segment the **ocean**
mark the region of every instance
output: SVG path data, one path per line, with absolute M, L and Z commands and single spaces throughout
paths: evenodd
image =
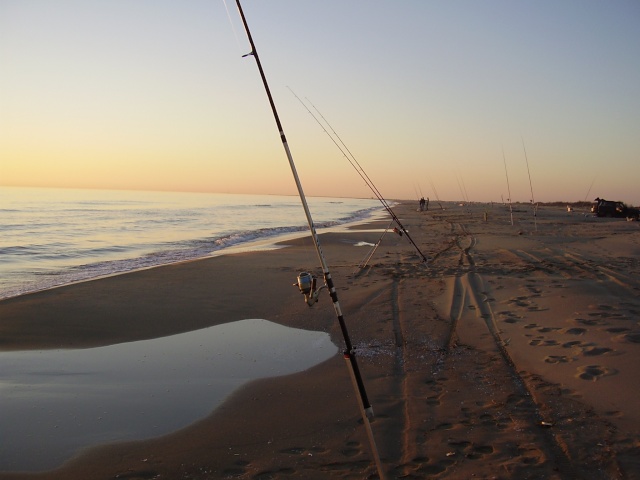
M 166 264 L 206 257 L 257 240 L 270 240 L 286 234 L 308 232 L 308 226 L 299 198 L 294 196 L 248 195 L 164 192 L 0 187 L 0 300 L 66 284 Z M 381 205 L 377 200 L 341 198 L 307 198 L 316 228 L 329 227 L 366 219 L 381 212 Z

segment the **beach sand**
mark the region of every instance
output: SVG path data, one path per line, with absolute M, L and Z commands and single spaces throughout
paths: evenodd
M 371 247 L 356 245 L 360 242 L 376 243 L 388 219 L 320 237 L 375 416 L 371 423 L 386 478 L 640 479 L 640 275 L 640 223 L 598 218 L 556 207 L 541 207 L 535 219 L 530 205 L 518 205 L 513 226 L 504 205 L 431 205 L 428 212 L 417 212 L 417 201 L 394 206 L 394 210 L 430 262 L 424 266 L 407 239 L 388 232 L 366 268 L 353 274 Z M 0 473 L 0 479 L 165 479 L 378 478 L 345 361 L 340 355 L 298 374 L 255 381 L 240 389 L 204 420 L 157 439 L 91 448 L 55 471 L 24 475 Z M 92 347 L 164 336 L 247 318 L 262 318 L 288 326 L 328 332 L 342 350 L 342 336 L 329 295 L 323 290 L 319 303 L 309 308 L 293 283 L 300 271 L 322 272 L 309 237 L 286 242 L 287 248 L 222 256 L 85 282 L 0 302 L 0 350 Z

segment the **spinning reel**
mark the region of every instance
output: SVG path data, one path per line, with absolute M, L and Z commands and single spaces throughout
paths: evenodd
M 324 288 L 328 288 L 324 285 L 319 288 L 316 288 L 317 280 L 313 275 L 307 272 L 301 272 L 297 278 L 297 282 L 292 285 L 297 285 L 301 293 L 304 295 L 305 301 L 310 307 L 318 301 L 319 292 Z

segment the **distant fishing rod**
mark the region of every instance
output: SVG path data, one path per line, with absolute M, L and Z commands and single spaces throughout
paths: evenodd
M 319 114 L 327 125 L 332 130 L 334 137 L 329 133 L 324 126 L 303 101 L 289 88 L 291 92 L 300 102 L 328 136 L 360 176 L 365 183 L 378 199 L 400 229 L 396 231 L 402 236 L 403 234 L 414 247 L 419 255 L 423 263 L 427 263 L 427 258 L 413 240 L 406 229 L 396 215 L 359 163 L 355 157 L 319 110 L 315 106 L 311 101 L 307 100 Z M 342 145 L 342 148 L 336 141 L 336 137 Z M 350 154 L 348 156 L 344 150 Z
M 430 183 L 435 195 L 437 201 L 442 211 L 444 209 L 441 203 L 436 189 L 434 184 L 432 180 L 430 180 Z
M 355 350 L 351 342 L 338 299 L 335 287 L 320 245 L 319 239 L 315 227 L 289 147 L 258 54 L 239 0 L 235 0 L 241 18 L 252 50 L 242 57 L 253 56 L 257 65 L 288 160 L 308 223 L 317 254 L 322 267 L 325 284 L 329 291 L 343 336 L 345 344 L 343 355 L 347 363 L 354 388 L 360 400 L 359 405 L 363 421 L 365 426 L 379 476 L 381 480 L 385 478 L 369 419 L 373 414 L 373 409 L 369 401 L 356 359 Z M 310 307 L 317 299 L 317 291 L 315 291 L 315 279 L 311 274 L 304 272 L 299 275 L 297 284 Z
M 463 201 L 464 202 L 468 203 L 468 199 L 466 197 L 461 185 L 460 180 L 457 174 L 456 175 L 456 179 Z
M 512 204 L 510 188 L 508 175 L 507 170 L 506 159 L 504 151 L 504 148 L 502 148 L 504 166 L 507 183 L 508 191 L 509 199 L 508 197 L 509 202 L 509 206 L 511 223 L 512 227 L 514 225 L 513 216 Z
M 523 148 L 524 152 L 527 169 L 529 179 L 531 195 L 531 202 L 533 206 L 534 210 L 534 228 L 537 232 L 537 204 L 535 204 L 534 195 L 533 193 L 531 177 L 529 168 L 529 164 L 524 140 L 522 139 Z
M 594 177 L 585 196 L 585 197 L 584 201 L 586 202 L 589 196 L 589 194 L 592 188 L 595 181 L 596 177 Z

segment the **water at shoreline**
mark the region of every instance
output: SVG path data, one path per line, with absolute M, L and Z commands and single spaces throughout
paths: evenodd
M 0 453 L 0 471 L 40 471 L 56 468 L 85 448 L 97 445 L 156 437 L 178 430 L 207 416 L 234 390 L 253 379 L 285 375 L 305 370 L 335 355 L 338 350 L 327 333 L 288 328 L 265 320 L 244 320 L 168 337 L 89 349 L 40 351 L 0 352 L 0 382 L 3 396 L 0 430 L 5 441 Z
M 205 257 L 228 248 L 297 232 L 307 232 L 308 228 L 298 196 L 241 195 L 132 191 L 81 190 L 0 187 L 0 299 L 71 283 L 134 270 Z M 381 210 L 379 202 L 368 199 L 309 198 L 309 202 L 316 228 L 328 227 L 365 219 Z

